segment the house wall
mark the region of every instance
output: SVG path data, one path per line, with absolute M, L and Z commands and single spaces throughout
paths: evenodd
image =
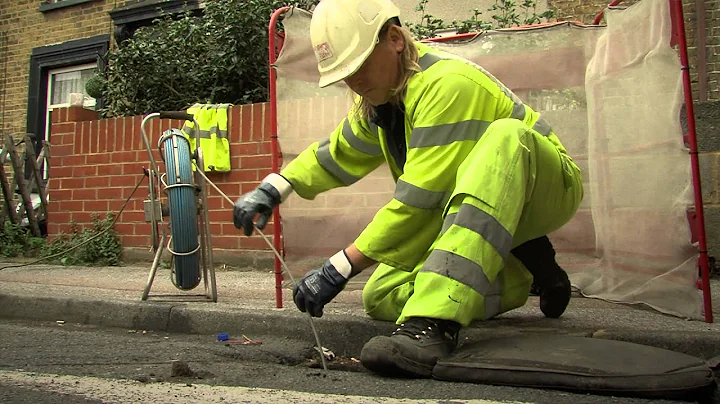
M 87 38 L 104 34 L 111 34 L 112 24 L 108 11 L 115 7 L 115 1 L 99 0 L 41 13 L 38 9 L 41 2 L 34 0 L 3 0 L 0 10 L 0 31 L 4 31 L 8 36 L 7 63 L 1 68 L 6 68 L 5 97 L 3 126 L 0 131 L 20 137 L 26 133 L 29 68 L 32 49 L 38 47 L 57 44 L 72 40 Z M 4 89 L 2 83 L 0 83 L 0 90 Z

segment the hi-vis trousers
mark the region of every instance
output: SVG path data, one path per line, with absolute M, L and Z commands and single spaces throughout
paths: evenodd
M 401 323 L 410 317 L 426 317 L 455 321 L 465 327 L 475 320 L 488 319 L 526 304 L 533 277 L 509 251 L 516 246 L 559 229 L 573 217 L 583 197 L 582 174 L 572 159 L 559 151 L 550 139 L 515 119 L 502 119 L 491 124 L 458 170 L 455 188 L 445 208 L 442 230 L 428 251 L 411 273 L 382 264 L 378 266 L 363 290 L 363 301 L 366 312 L 375 319 Z

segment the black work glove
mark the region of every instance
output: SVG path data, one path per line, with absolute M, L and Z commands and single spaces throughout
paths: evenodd
M 293 300 L 300 311 L 304 312 L 308 312 L 314 317 L 322 317 L 323 313 L 323 308 L 344 289 L 350 277 L 351 267 L 346 255 L 343 250 L 334 256 L 326 261 L 321 268 L 309 271 L 297 284 L 293 290 Z M 337 265 L 342 268 L 336 268 Z
M 281 195 L 277 189 L 267 182 L 263 182 L 257 188 L 250 192 L 241 196 L 234 204 L 234 213 L 233 217 L 235 227 L 239 229 L 242 228 L 246 236 L 250 236 L 254 230 L 253 222 L 256 215 L 260 215 L 257 221 L 257 227 L 262 230 L 266 225 L 273 210 L 281 201 Z

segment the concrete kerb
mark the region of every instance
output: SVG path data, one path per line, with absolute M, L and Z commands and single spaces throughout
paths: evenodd
M 148 302 L 75 297 L 48 297 L 26 296 L 5 292 L 0 294 L 0 317 L 49 321 L 63 320 L 67 322 L 141 330 L 214 335 L 220 332 L 227 332 L 233 336 L 246 335 L 252 338 L 269 335 L 315 343 L 306 315 L 295 310 L 246 307 L 234 307 L 227 304 Z M 715 331 L 668 331 L 628 329 L 615 329 L 599 330 L 588 327 L 554 327 L 551 319 L 541 325 L 536 322 L 523 326 L 518 322 L 490 321 L 462 330 L 461 339 L 479 340 L 508 336 L 533 334 L 582 336 L 617 340 L 642 344 L 671 350 L 706 359 L 720 355 L 720 334 Z M 338 355 L 349 357 L 358 356 L 365 342 L 376 335 L 387 335 L 395 329 L 395 324 L 372 320 L 356 310 L 331 313 L 313 321 L 323 344 Z

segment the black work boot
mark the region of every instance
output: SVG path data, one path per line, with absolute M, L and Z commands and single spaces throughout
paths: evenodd
M 373 338 L 364 345 L 361 354 L 361 362 L 367 369 L 385 376 L 406 377 L 423 377 L 428 378 L 432 376 L 432 371 L 438 359 L 445 357 L 454 351 L 457 345 L 460 324 L 450 321 L 416 317 L 409 319 L 404 323 L 390 336 L 378 336 Z
M 531 294 L 536 292 L 540 297 L 540 309 L 547 318 L 558 318 L 563 314 L 569 303 L 571 296 L 571 285 L 567 274 L 558 264 L 555 259 L 555 251 L 548 237 L 543 236 L 536 239 L 531 240 L 513 249 L 511 253 L 522 262 L 525 267 L 530 271 L 534 278 Z

